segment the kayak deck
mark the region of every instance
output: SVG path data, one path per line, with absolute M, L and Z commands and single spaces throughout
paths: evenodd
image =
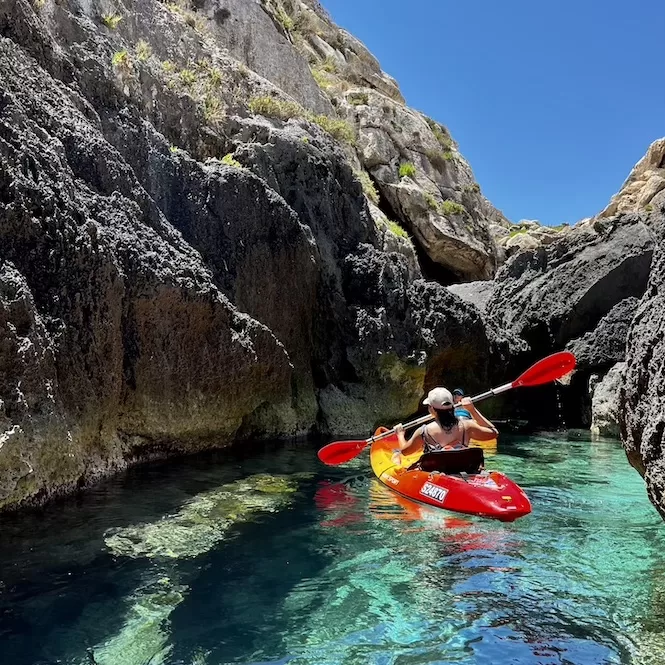
M 370 459 L 373 472 L 381 482 L 395 492 L 411 500 L 452 511 L 488 517 L 510 522 L 531 512 L 530 501 L 520 487 L 506 476 L 496 471 L 484 471 L 478 474 L 460 475 L 448 475 L 443 473 L 407 469 L 420 458 L 421 452 L 402 457 L 402 463 L 397 465 L 392 461 L 393 451 L 397 446 L 397 436 L 393 434 L 385 438 L 373 442 L 370 451 Z M 375 434 L 381 434 L 385 429 L 381 428 Z

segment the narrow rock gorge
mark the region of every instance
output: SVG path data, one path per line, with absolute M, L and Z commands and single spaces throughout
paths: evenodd
M 335 25 L 317 0 L 139 0 L 111 3 L 104 0 L 0 0 L 0 509 L 44 501 L 139 461 L 266 438 L 319 434 L 365 434 L 373 425 L 410 416 L 432 385 L 462 383 L 471 392 L 505 380 L 545 353 L 570 347 L 581 362 L 568 387 L 550 387 L 489 408 L 507 417 L 529 414 L 537 425 L 593 426 L 599 433 L 613 433 L 618 414 L 631 460 L 647 476 L 653 501 L 662 501 L 659 485 L 663 427 L 653 357 L 660 358 L 659 309 L 664 186 L 663 139 L 655 143 L 604 212 L 573 227 L 547 229 L 531 222 L 513 225 L 485 197 L 447 127 L 406 105 L 398 86 L 361 42 Z M 610 402 L 615 388 L 601 388 L 606 379 L 621 387 L 628 410 Z
M 245 440 L 322 432 L 365 432 L 371 424 L 412 414 L 425 389 L 440 381 L 466 381 L 472 389 L 493 380 L 519 343 L 482 319 L 477 310 L 426 277 L 442 277 L 444 282 L 493 277 L 502 256 L 490 229 L 507 221 L 481 194 L 470 170 L 444 126 L 406 107 L 397 86 L 360 42 L 334 25 L 318 3 L 237 1 L 164 3 L 148 0 L 122 3 L 3 0 L 0 4 L 0 197 L 2 337 L 1 373 L 0 506 L 10 507 L 74 489 L 133 462 Z

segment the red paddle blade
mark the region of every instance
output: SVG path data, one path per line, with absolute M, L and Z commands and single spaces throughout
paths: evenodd
M 333 442 L 325 446 L 318 451 L 318 456 L 321 461 L 328 465 L 339 465 L 349 461 L 359 455 L 362 450 L 367 446 L 368 442 L 363 440 L 355 441 L 343 441 Z
M 526 387 L 535 386 L 551 382 L 564 376 L 574 370 L 576 365 L 576 358 L 570 351 L 563 351 L 551 355 L 537 362 L 528 369 L 513 382 L 513 387 Z

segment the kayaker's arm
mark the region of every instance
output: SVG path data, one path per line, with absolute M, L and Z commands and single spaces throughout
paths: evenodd
M 463 406 L 468 409 L 472 416 L 473 420 L 465 422 L 465 426 L 471 437 L 479 441 L 486 441 L 494 439 L 498 436 L 498 429 L 478 410 L 470 399 L 466 398 L 462 402 Z
M 399 452 L 407 454 L 415 451 L 418 447 L 422 447 L 422 428 L 419 427 L 414 433 L 412 437 L 407 441 L 404 435 L 404 430 L 403 425 L 399 424 L 395 426 L 395 432 L 397 436 Z

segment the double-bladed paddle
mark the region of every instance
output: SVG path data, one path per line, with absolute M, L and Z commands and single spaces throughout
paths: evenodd
M 563 351 L 551 355 L 537 362 L 524 372 L 514 381 L 480 394 L 471 399 L 474 403 L 517 387 L 532 387 L 548 383 L 560 378 L 573 371 L 576 365 L 576 358 L 571 352 Z M 377 440 L 387 437 L 394 433 L 395 427 L 377 436 L 364 440 L 337 441 L 329 444 L 320 449 L 318 453 L 319 459 L 327 465 L 339 465 L 351 460 L 358 456 L 366 446 Z M 433 420 L 433 416 L 428 414 L 403 425 L 404 429 L 409 429 Z

